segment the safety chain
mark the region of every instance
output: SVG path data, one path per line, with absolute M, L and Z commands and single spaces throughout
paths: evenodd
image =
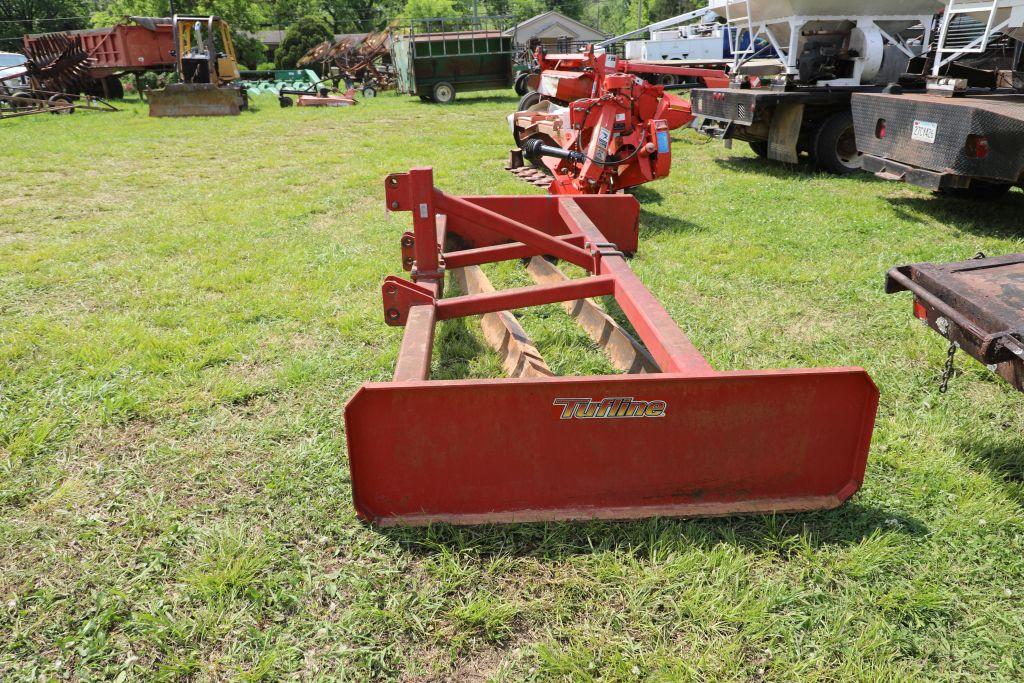
M 947 357 L 944 366 L 939 389 L 941 395 L 948 392 L 948 384 L 954 369 L 954 357 L 959 346 L 958 342 L 951 341 L 947 351 Z M 972 258 L 972 260 L 987 258 L 984 252 L 978 251 Z
M 948 389 L 948 383 L 953 373 L 954 365 L 954 357 L 959 345 L 956 341 L 951 341 L 947 353 L 947 357 L 944 366 L 939 389 L 940 394 L 945 394 Z

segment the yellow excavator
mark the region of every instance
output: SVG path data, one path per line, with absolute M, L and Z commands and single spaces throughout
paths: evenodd
M 215 16 L 198 17 L 176 15 L 172 17 L 175 51 L 175 70 L 179 81 L 149 93 L 150 117 L 216 116 L 237 115 L 248 106 L 247 90 L 235 83 L 240 77 L 235 52 L 227 22 Z

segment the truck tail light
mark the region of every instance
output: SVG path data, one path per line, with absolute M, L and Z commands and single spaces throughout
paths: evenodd
M 885 138 L 887 133 L 886 123 L 885 119 L 879 118 L 876 124 L 875 133 L 875 137 L 879 139 Z
M 966 151 L 967 155 L 973 158 L 981 159 L 986 157 L 990 150 L 987 137 L 979 135 L 968 135 L 966 142 Z
M 924 305 L 920 301 L 915 299 L 913 307 L 913 315 L 917 318 L 926 322 L 927 318 L 927 311 Z

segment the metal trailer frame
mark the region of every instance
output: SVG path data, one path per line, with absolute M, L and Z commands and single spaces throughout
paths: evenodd
M 399 93 L 417 95 L 424 99 L 433 98 L 435 86 L 447 84 L 452 87 L 452 100 L 456 93 L 513 86 L 514 80 L 515 33 L 506 34 L 506 26 L 512 23 L 509 16 L 478 16 L 480 17 L 425 18 L 411 20 L 406 34 L 392 35 L 392 62 L 396 71 L 396 86 Z M 507 71 L 503 73 L 485 69 L 484 60 L 503 56 L 507 59 Z M 421 73 L 429 63 L 431 75 Z M 426 27 L 425 31 L 417 31 L 418 27 Z M 418 54 L 423 50 L 424 45 L 426 54 Z M 492 49 L 496 42 L 498 49 Z
M 384 525 L 465 524 L 602 518 L 617 519 L 659 515 L 710 516 L 836 508 L 862 485 L 879 393 L 863 368 L 842 368 L 720 372 L 713 369 L 628 265 L 624 254 L 636 249 L 639 205 L 630 195 L 456 197 L 435 189 L 429 167 L 388 176 L 384 184 L 388 210 L 412 212 L 414 229 L 402 237 L 403 265 L 412 272 L 412 281 L 390 276 L 382 283 L 385 322 L 406 328 L 392 382 L 365 382 L 345 406 L 345 425 L 355 509 L 361 519 Z M 559 378 L 537 369 L 531 346 L 508 309 L 570 301 L 575 309 L 597 296 L 613 296 L 650 355 L 649 373 Z M 501 344 L 516 378 L 436 381 L 429 378 L 435 327 L 442 320 L 493 313 L 506 333 Z M 587 277 L 501 291 L 471 286 L 476 293 L 444 298 L 445 271 L 463 275 L 483 263 L 552 255 L 587 271 Z
M 858 148 L 863 156 L 863 169 L 884 179 L 903 181 L 928 189 L 956 195 L 994 199 L 1014 185 L 1024 185 L 1024 93 L 982 92 L 958 97 L 944 97 L 936 94 L 916 93 L 891 94 L 881 93 L 853 95 L 852 110 Z
M 993 36 L 1001 32 L 1024 39 L 1024 0 L 993 0 L 983 3 L 966 3 L 961 0 L 947 0 L 925 93 L 896 92 L 853 96 L 852 107 L 858 148 L 863 154 L 863 169 L 884 179 L 902 181 L 951 195 L 979 199 L 996 199 L 1015 185 L 1024 186 L 1024 145 L 1020 144 L 1024 129 L 1024 48 L 1018 43 L 1009 69 L 975 67 L 955 61 L 973 55 L 980 55 L 993 45 Z M 957 28 L 957 19 L 974 19 L 977 33 Z
M 995 257 L 979 256 L 969 260 L 949 263 L 918 263 L 893 268 L 887 273 L 885 289 L 886 293 L 909 291 L 914 295 L 913 315 L 947 339 L 952 345 L 963 350 L 1020 391 L 1024 391 L 1024 253 Z
M 19 90 L 12 93 L 0 92 L 0 119 L 13 118 L 41 113 L 64 114 L 74 113 L 76 109 L 99 111 L 119 111 L 116 107 L 100 98 L 87 95 L 81 95 L 43 90 Z

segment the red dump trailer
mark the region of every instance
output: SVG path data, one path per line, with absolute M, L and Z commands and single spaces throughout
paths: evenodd
M 129 17 L 126 21 L 110 27 L 65 32 L 61 34 L 77 42 L 88 56 L 87 70 L 90 77 L 95 80 L 95 95 L 107 97 L 120 97 L 123 93 L 118 77 L 129 73 L 140 74 L 146 71 L 174 71 L 174 39 L 171 18 Z M 24 36 L 23 41 L 26 54 L 31 54 L 55 34 L 31 34 Z

